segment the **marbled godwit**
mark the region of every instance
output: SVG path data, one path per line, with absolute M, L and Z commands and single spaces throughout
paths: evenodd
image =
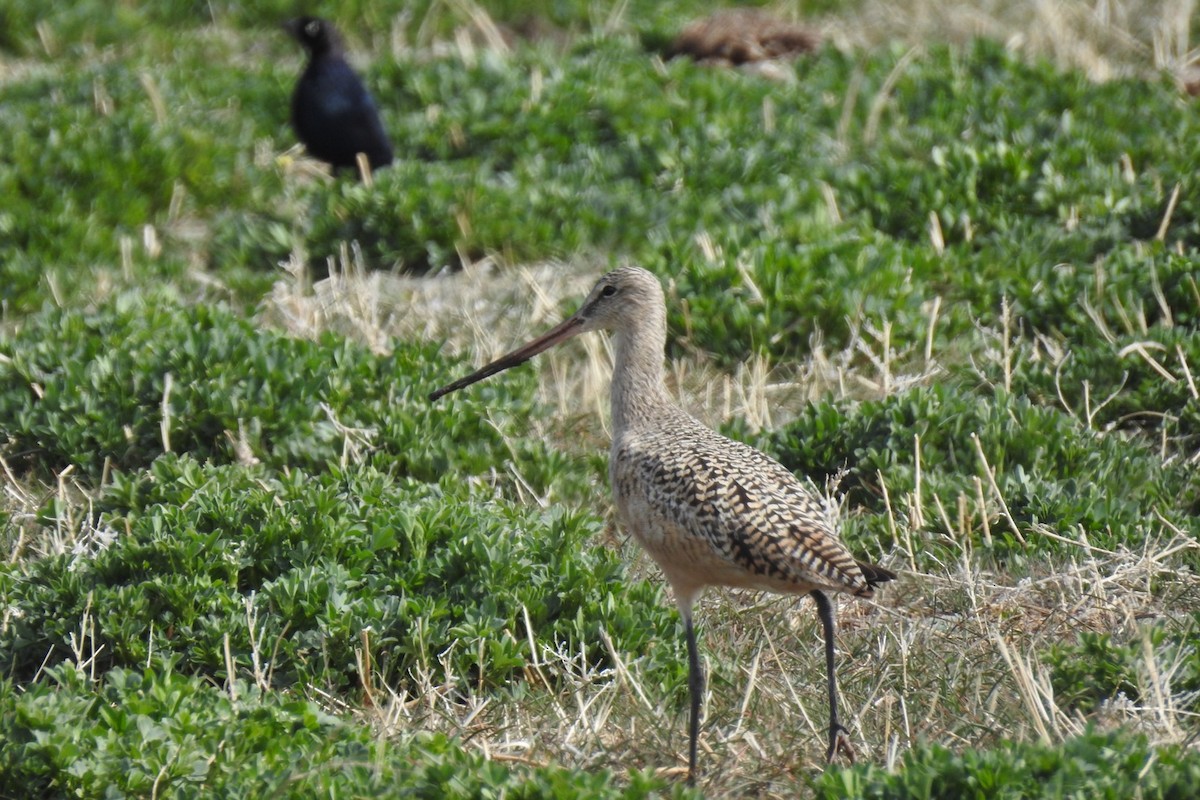
M 896 577 L 887 569 L 857 561 L 839 541 L 821 499 L 778 462 L 750 447 L 717 434 L 678 408 L 669 396 L 663 380 L 666 319 L 664 295 L 659 281 L 644 269 L 629 267 L 611 271 L 600 279 L 577 312 L 549 332 L 467 376 L 429 394 L 431 401 L 523 362 L 554 345 L 586 331 L 610 330 L 615 346 L 615 364 L 611 387 L 612 429 L 610 479 L 619 520 L 657 562 L 671 586 L 685 626 L 689 660 L 689 784 L 696 774 L 699 715 L 703 680 L 693 624 L 693 604 L 706 586 L 730 586 L 793 594 L 810 594 L 815 601 L 824 632 L 830 716 L 828 760 L 840 751 L 854 759 L 837 711 L 833 609 L 826 590 L 870 598 L 876 585 Z

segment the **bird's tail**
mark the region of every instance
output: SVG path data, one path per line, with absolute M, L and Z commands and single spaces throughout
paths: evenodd
M 881 583 L 896 579 L 896 574 L 880 566 L 858 561 L 857 564 L 865 580 L 872 589 L 877 587 Z

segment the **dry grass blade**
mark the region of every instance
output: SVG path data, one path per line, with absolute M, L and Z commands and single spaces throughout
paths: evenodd
M 1002 41 L 1032 59 L 1046 58 L 1065 68 L 1079 69 L 1096 81 L 1131 75 L 1154 77 L 1161 69 L 1174 73 L 1184 82 L 1195 55 L 1190 46 L 1190 19 L 1195 0 L 1132 0 L 1120 3 L 1085 0 L 982 0 L 969 4 L 932 0 L 869 0 L 855 6 L 853 15 L 834 15 L 821 21 L 829 39 L 841 48 L 875 48 L 898 40 L 917 45 L 945 42 L 962 45 L 981 37 Z

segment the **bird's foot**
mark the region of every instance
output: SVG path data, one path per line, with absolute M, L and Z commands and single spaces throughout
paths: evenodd
M 849 738 L 849 731 L 839 724 L 835 724 L 830 730 L 830 745 L 826 756 L 827 762 L 832 763 L 835 757 L 839 755 L 843 756 L 849 764 L 854 764 L 856 760 L 856 755 Z

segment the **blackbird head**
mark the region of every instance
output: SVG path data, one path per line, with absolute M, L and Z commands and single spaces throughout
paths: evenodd
M 341 42 L 340 37 L 333 25 L 327 21 L 316 17 L 303 16 L 284 22 L 284 29 L 304 47 L 311 57 L 316 57 L 330 53 L 341 52 Z

